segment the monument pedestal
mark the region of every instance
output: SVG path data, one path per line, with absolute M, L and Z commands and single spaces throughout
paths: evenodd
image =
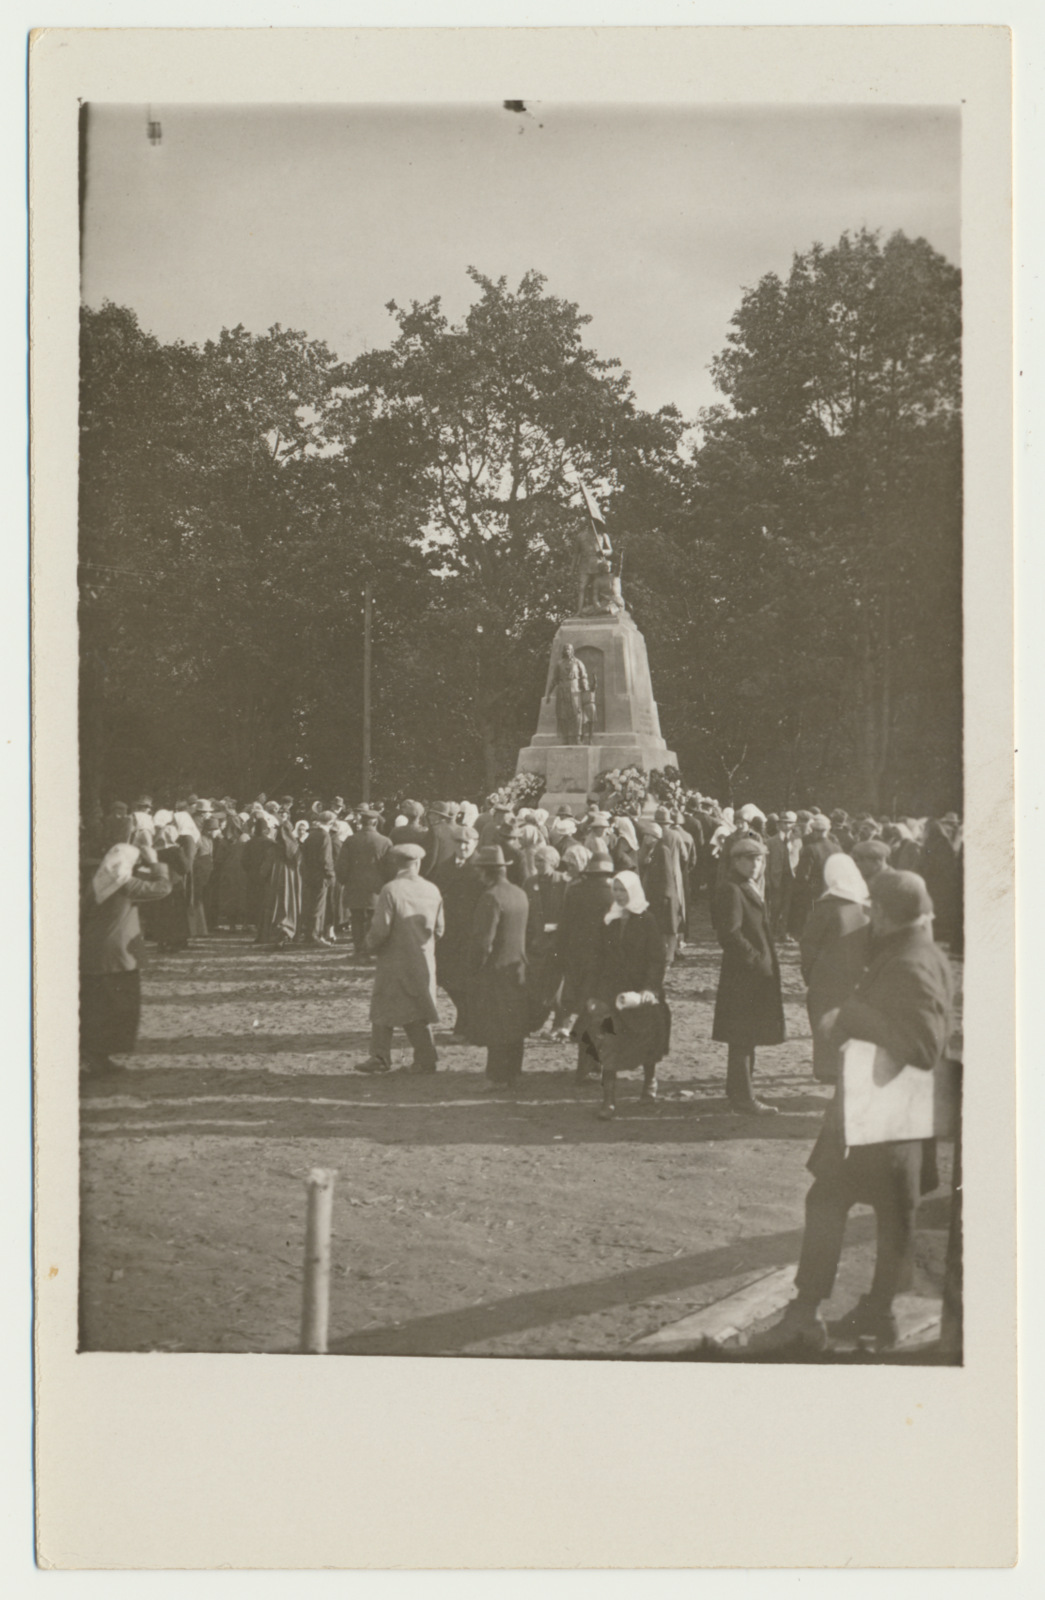
M 548 676 L 537 729 L 531 744 L 519 752 L 516 773 L 541 773 L 546 786 L 541 804 L 551 812 L 563 804 L 581 813 L 599 772 L 634 765 L 646 771 L 678 765 L 661 734 L 658 710 L 653 696 L 645 640 L 629 614 L 622 611 L 569 618 L 559 627 L 553 643 Z M 555 669 L 566 644 L 572 645 L 595 688 L 595 717 L 591 743 L 562 744 L 556 716 Z

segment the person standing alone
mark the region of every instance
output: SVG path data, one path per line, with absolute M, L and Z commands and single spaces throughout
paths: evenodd
M 714 1014 L 712 1040 L 728 1043 L 726 1093 L 732 1110 L 751 1115 L 774 1113 L 778 1109 L 755 1096 L 753 1085 L 756 1046 L 783 1043 L 785 1032 L 778 960 L 769 928 L 765 902 L 752 881 L 766 847 L 755 837 L 737 836 L 729 849 L 727 873 L 714 894 L 713 921 L 723 953 Z

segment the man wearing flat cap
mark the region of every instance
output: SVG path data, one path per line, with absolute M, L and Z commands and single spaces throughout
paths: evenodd
M 355 1069 L 365 1073 L 385 1073 L 391 1069 L 394 1028 L 403 1027 L 413 1047 L 413 1072 L 428 1073 L 436 1071 L 437 1061 L 431 1026 L 437 1019 L 435 942 L 443 932 L 442 898 L 437 888 L 419 875 L 424 852 L 419 844 L 392 845 L 391 856 L 397 875 L 380 889 L 366 945 L 378 957 L 371 1000 L 371 1046 L 369 1059 Z
M 870 885 L 879 872 L 888 868 L 890 857 L 889 847 L 883 841 L 876 839 L 858 841 L 853 848 L 852 855 L 866 883 Z
M 877 1223 L 876 1263 L 870 1290 L 834 1329 L 844 1338 L 870 1338 L 879 1350 L 891 1348 L 898 1338 L 892 1300 L 909 1282 L 912 1268 L 915 1212 L 920 1195 L 938 1186 L 933 1140 L 896 1140 L 847 1148 L 844 1141 L 843 1086 L 839 1084 L 808 1165 L 815 1178 L 806 1199 L 806 1226 L 795 1282 L 798 1295 L 779 1322 L 757 1340 L 757 1349 L 777 1349 L 797 1344 L 816 1349 L 824 1347 L 828 1333 L 817 1308 L 832 1294 L 849 1209 L 856 1203 L 873 1207 Z M 820 1019 L 821 1035 L 839 1049 L 849 1039 L 866 1040 L 887 1051 L 898 1068 L 909 1066 L 931 1073 L 941 1060 L 952 1028 L 953 981 L 948 960 L 932 939 L 932 902 L 920 875 L 888 869 L 879 873 L 870 884 L 872 947 L 869 968 L 848 999 Z
M 525 1037 L 528 1031 L 526 932 L 529 908 L 525 891 L 508 881 L 506 860 L 499 845 L 480 846 L 472 859 L 484 886 L 473 912 L 470 957 L 470 970 L 465 1023 L 471 1043 L 487 1047 L 486 1088 L 491 1092 L 514 1088 L 521 1074 Z

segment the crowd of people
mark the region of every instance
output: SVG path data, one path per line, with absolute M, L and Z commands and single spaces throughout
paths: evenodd
M 392 1071 L 395 1029 L 405 1030 L 417 1074 L 436 1072 L 439 987 L 455 1005 L 454 1039 L 486 1049 L 485 1089 L 510 1094 L 521 1084 L 526 1038 L 536 1035 L 576 1046 L 576 1081 L 601 1086 L 600 1119 L 615 1118 L 619 1074 L 641 1072 L 640 1104 L 657 1100 L 657 1067 L 669 1053 L 672 1021 L 664 984 L 706 904 L 722 953 L 711 1038 L 727 1047 L 726 1094 L 732 1111 L 753 1119 L 779 1114 L 756 1090 L 756 1051 L 786 1038 L 777 946 L 794 941 L 806 982 L 815 1078 L 837 1084 L 846 1039 L 871 1039 L 902 1065 L 934 1068 L 950 1034 L 950 969 L 939 945 L 962 951 L 962 849 L 959 817 L 885 819 L 812 809 L 765 814 L 752 803 L 733 811 L 700 796 L 686 804 L 611 815 L 594 796 L 582 813 L 464 802 L 408 801 L 390 807 L 259 797 L 247 806 L 189 796 L 157 809 L 144 794 L 133 805 L 114 803 L 86 844 L 81 953 L 81 1058 L 88 1073 L 119 1071 L 112 1057 L 132 1051 L 140 1014 L 139 957 L 144 941 L 174 953 L 210 929 L 248 930 L 268 952 L 351 943 L 351 961 L 373 967 L 370 1049 L 354 1070 L 370 1075 Z M 874 1205 L 879 1223 L 878 1265 L 870 1293 L 854 1311 L 854 1327 L 889 1343 L 892 1299 L 910 1271 L 914 1204 L 935 1179 L 921 1140 L 846 1150 L 836 1109 L 816 1146 L 797 1299 L 785 1315 L 776 1341 L 821 1342 L 818 1304 L 831 1293 L 847 1211 L 859 1199 Z

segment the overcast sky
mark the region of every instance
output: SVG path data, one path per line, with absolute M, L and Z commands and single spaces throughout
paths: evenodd
M 959 260 L 960 123 L 952 109 L 622 108 L 532 103 L 525 117 L 494 107 L 152 107 L 162 126 L 162 144 L 148 142 L 146 106 L 91 106 L 82 290 L 90 306 L 107 298 L 135 309 L 144 328 L 163 339 L 201 341 L 239 323 L 258 333 L 277 322 L 325 340 L 343 359 L 391 341 L 395 330 L 384 305 L 440 295 L 450 316 L 459 316 L 476 293 L 465 267 L 515 283 L 531 267 L 547 275 L 549 291 L 576 302 L 592 319 L 586 338 L 602 357 L 620 357 L 644 407 L 675 402 L 688 417 L 716 398 L 707 369 L 743 290 L 767 271 L 787 272 L 792 254 L 861 226 L 922 236 L 955 263 Z

